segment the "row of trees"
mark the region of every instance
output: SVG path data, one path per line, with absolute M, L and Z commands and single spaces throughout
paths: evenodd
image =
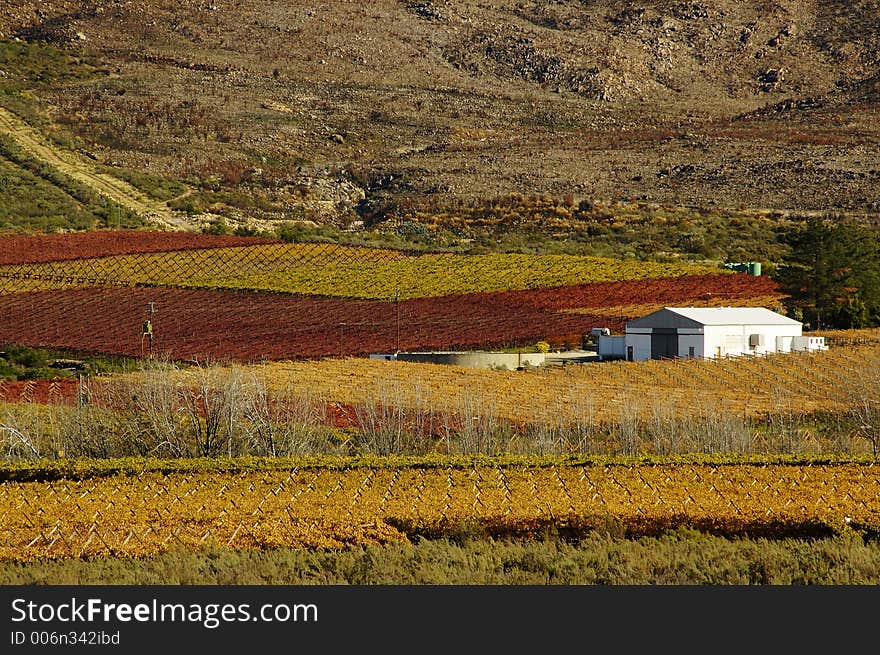
M 792 232 L 788 238 L 791 253 L 777 269 L 776 276 L 784 292 L 790 296 L 787 302 L 789 313 L 813 328 L 860 328 L 880 326 L 880 237 L 875 229 L 849 221 L 830 218 L 811 218 L 798 230 Z

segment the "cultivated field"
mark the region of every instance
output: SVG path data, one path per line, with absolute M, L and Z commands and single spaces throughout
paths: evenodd
M 616 422 L 627 410 L 645 419 L 663 412 L 684 416 L 729 412 L 741 416 L 758 416 L 786 410 L 802 412 L 841 408 L 860 394 L 869 397 L 880 388 L 880 348 L 876 343 L 814 353 L 714 360 L 676 360 L 633 363 L 621 361 L 545 368 L 524 372 L 493 371 L 441 365 L 354 359 L 339 359 L 293 363 L 268 363 L 255 368 L 271 389 L 307 393 L 327 402 L 364 404 L 383 403 L 413 408 L 426 405 L 442 411 L 452 411 L 468 396 L 487 414 L 514 421 L 579 421 Z M 182 370 L 178 379 L 194 381 L 201 374 Z M 235 370 L 218 369 L 216 375 L 235 375 Z
M 129 474 L 94 477 L 73 476 L 45 481 L 20 482 L 7 480 L 0 487 L 0 507 L 4 507 L 0 541 L 0 559 L 24 561 L 42 558 L 145 556 L 180 547 L 193 551 L 210 548 L 339 548 L 453 535 L 475 523 L 484 536 L 536 536 L 550 528 L 572 536 L 613 526 L 630 536 L 661 533 L 682 524 L 723 535 L 782 536 L 826 536 L 852 529 L 876 531 L 880 528 L 880 469 L 855 463 L 819 463 L 806 460 L 789 463 L 758 462 L 730 465 L 692 463 L 643 465 L 542 463 L 457 464 L 319 467 L 290 463 L 281 470 L 231 470 L 227 472 L 170 472 L 130 469 Z
M 625 321 L 665 305 L 777 305 L 782 299 L 772 279 L 686 264 L 654 264 L 568 255 L 428 254 L 328 244 L 253 243 L 246 238 L 187 234 L 178 238 L 155 232 L 111 232 L 11 239 L 7 265 L 0 268 L 8 288 L 0 297 L 0 342 L 150 359 L 142 373 L 89 379 L 87 391 L 72 380 L 4 382 L 0 388 L 10 426 L 28 437 L 8 440 L 11 457 L 160 455 L 166 456 L 328 453 L 544 453 L 823 452 L 852 453 L 876 450 L 876 434 L 866 428 L 879 382 L 877 345 L 862 333 L 841 337 L 831 352 L 717 360 L 613 362 L 509 372 L 371 360 L 351 356 L 398 349 L 531 348 L 540 340 L 558 347 L 582 347 L 594 325 L 622 331 Z M 60 406 L 44 415 L 22 412 L 22 401 Z M 150 318 L 154 338 L 142 335 L 141 323 Z M 81 426 L 77 431 L 58 430 L 62 423 Z M 104 435 L 98 442 L 87 437 L 89 431 Z M 198 415 L 214 427 L 203 430 Z
M 9 318 L 0 324 L 0 342 L 140 357 L 149 354 L 177 359 L 250 361 L 356 355 L 390 350 L 530 347 L 543 340 L 555 347 L 580 347 L 592 327 L 599 325 L 617 329 L 648 305 L 740 303 L 778 305 L 781 296 L 770 278 L 737 274 L 708 264 L 643 262 L 571 255 L 411 253 L 397 250 L 321 244 L 267 243 L 268 239 L 136 231 L 112 231 L 70 235 L 0 238 L 5 246 L 0 273 L 0 308 Z M 152 344 L 141 337 L 141 323 L 149 317 L 155 330 Z
M 367 299 L 387 299 L 396 292 L 407 299 L 493 291 L 570 286 L 586 283 L 715 274 L 720 274 L 719 266 L 703 264 L 643 262 L 570 255 L 534 255 L 498 253 L 482 255 L 430 254 L 409 254 L 394 250 L 345 247 L 329 244 L 265 245 L 227 248 L 199 246 L 197 240 L 192 247 L 168 253 L 130 255 L 0 267 L 0 278 L 8 280 L 0 289 L 7 293 L 101 283 L 128 286 L 166 286 L 209 289 L 237 289 Z
M 451 366 L 346 358 L 228 366 L 179 367 L 156 363 L 137 372 L 90 378 L 86 385 L 76 380 L 0 382 L 0 422 L 4 427 L 0 444 L 7 459 L 152 456 L 170 457 L 229 456 L 484 454 L 496 456 L 506 453 L 669 455 L 693 453 L 771 453 L 876 454 L 880 443 L 875 426 L 880 375 L 877 341 L 833 347 L 829 352 L 708 360 L 591 363 L 520 371 L 490 371 Z
M 722 360 L 599 363 L 510 372 L 352 358 L 351 354 L 392 348 L 400 320 L 402 348 L 531 344 L 540 339 L 575 344 L 597 323 L 620 329 L 627 318 L 664 304 L 772 304 L 781 300 L 772 279 L 664 265 L 654 268 L 574 256 L 428 255 L 320 244 L 257 244 L 191 234 L 178 242 L 147 233 L 88 237 L 78 251 L 75 236 L 35 257 L 21 247 L 2 270 L 11 289 L 0 296 L 0 341 L 145 356 L 138 328 L 149 303 L 156 303 L 154 355 L 135 372 L 83 378 L 0 382 L 0 518 L 0 561 L 34 573 L 51 562 L 147 561 L 151 556 L 196 557 L 216 552 L 353 551 L 365 548 L 412 548 L 426 539 L 542 540 L 553 534 L 577 543 L 599 533 L 634 539 L 685 529 L 745 539 L 871 539 L 880 528 L 875 433 L 866 429 L 880 382 L 878 346 L 870 331 L 837 336 L 841 344 L 828 352 Z M 422 297 L 357 299 L 370 275 L 386 293 L 393 275 L 412 282 L 408 290 Z M 467 273 L 468 293 L 440 295 L 445 264 Z M 254 280 L 276 285 L 272 291 L 219 289 L 230 284 L 255 285 Z M 14 287 L 30 284 L 54 287 L 40 291 Z

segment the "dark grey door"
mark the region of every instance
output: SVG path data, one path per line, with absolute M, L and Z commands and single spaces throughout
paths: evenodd
M 652 331 L 651 340 L 651 359 L 673 358 L 678 356 L 678 337 L 676 328 L 656 328 Z

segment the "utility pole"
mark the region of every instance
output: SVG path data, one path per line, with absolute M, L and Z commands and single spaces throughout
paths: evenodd
M 391 297 L 391 301 L 395 303 L 396 307 L 396 354 L 400 352 L 400 290 L 398 286 Z

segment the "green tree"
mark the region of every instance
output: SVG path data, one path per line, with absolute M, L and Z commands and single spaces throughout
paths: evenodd
M 804 322 L 814 328 L 828 327 L 855 328 L 880 325 L 880 244 L 876 231 L 847 221 L 824 218 L 810 218 L 786 239 L 791 251 L 777 270 L 776 278 L 784 292 L 791 296 L 786 303 L 790 314 L 801 313 Z

